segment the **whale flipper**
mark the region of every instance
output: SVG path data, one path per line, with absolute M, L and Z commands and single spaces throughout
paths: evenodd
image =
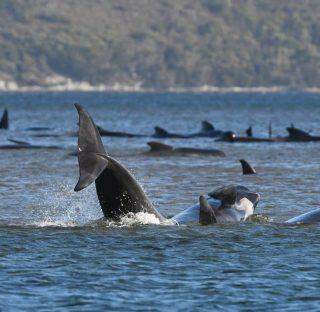
M 256 170 L 245 160 L 243 159 L 241 159 L 239 160 L 242 166 L 243 175 L 245 175 L 256 174 Z
M 215 223 L 217 223 L 217 221 L 214 210 L 213 209 L 205 198 L 204 196 L 200 196 L 199 199 L 200 206 L 199 213 L 199 223 L 202 225 L 207 225 Z
M 105 217 L 112 220 L 118 220 L 124 215 L 130 212 L 134 213 L 141 212 L 147 212 L 156 215 L 161 221 L 163 218 L 154 207 L 138 183 L 128 170 L 117 161 L 111 157 L 107 155 L 104 148 L 98 131 L 94 123 L 89 115 L 79 104 L 75 104 L 78 111 L 79 117 L 78 160 L 79 163 L 80 177 L 75 189 L 76 192 L 86 187 L 95 181 L 96 189 L 101 208 Z
M 172 151 L 173 149 L 173 147 L 169 145 L 163 143 L 152 141 L 146 143 L 150 146 L 150 151 L 153 152 L 159 152 Z
M 5 108 L 1 119 L 0 122 L 0 129 L 5 129 L 5 130 L 9 128 L 8 110 Z
M 214 126 L 209 122 L 207 121 L 202 121 L 201 124 L 201 132 L 207 132 L 215 130 Z

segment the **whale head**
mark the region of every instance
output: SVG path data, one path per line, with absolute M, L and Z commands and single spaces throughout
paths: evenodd
M 254 212 L 257 206 L 261 196 L 257 193 L 251 191 L 247 188 L 243 186 L 238 186 L 230 185 L 219 188 L 208 194 L 212 198 L 221 202 L 218 208 L 212 207 L 215 217 L 217 223 L 234 222 L 244 221 L 248 219 Z

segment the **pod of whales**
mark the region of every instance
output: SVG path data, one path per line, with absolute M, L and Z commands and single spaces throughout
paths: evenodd
M 315 142 L 320 141 L 320 136 L 313 136 L 309 133 L 300 129 L 293 127 L 295 126 L 287 127 L 286 129 L 288 132 L 288 136 L 284 137 L 271 137 L 272 133 L 271 126 L 269 126 L 269 137 L 265 138 L 253 137 L 252 134 L 252 130 L 251 126 L 249 129 L 246 130 L 247 134 L 247 137 L 242 137 L 238 136 L 233 132 L 227 132 L 218 140 L 221 141 L 235 143 L 260 143 L 264 142 L 268 143 L 283 142 Z M 249 130 L 251 128 L 251 132 L 249 131 Z
M 201 128 L 199 132 L 188 134 L 171 133 L 164 129 L 160 127 L 157 126 L 153 129 L 155 129 L 155 133 L 153 135 L 154 138 L 184 138 L 182 139 L 201 137 L 206 137 L 215 138 L 224 135 L 225 132 L 221 130 L 216 130 L 212 124 L 207 121 L 202 121 Z
M 260 199 L 260 195 L 241 185 L 230 185 L 219 188 L 208 194 L 208 197 L 202 196 L 199 197 L 199 203 L 185 210 L 169 219 L 166 218 L 159 213 L 148 198 L 139 184 L 127 169 L 115 159 L 107 154 L 102 143 L 99 132 L 89 114 L 85 111 L 81 105 L 75 104 L 79 117 L 78 147 L 79 179 L 74 190 L 79 191 L 85 188 L 95 181 L 96 191 L 103 214 L 106 219 L 118 221 L 121 217 L 129 213 L 146 212 L 154 215 L 162 222 L 169 222 L 169 224 L 175 224 L 198 223 L 204 225 L 219 223 L 225 223 L 246 221 L 254 212 Z M 289 225 L 316 223 L 320 221 L 320 209 L 318 209 L 290 219 L 283 223 Z
M 101 140 L 100 134 L 91 118 L 85 110 L 79 104 L 75 104 L 79 117 L 78 153 L 79 173 L 79 180 L 74 190 L 79 191 L 85 188 L 95 181 L 96 191 L 104 217 L 110 220 L 118 220 L 124 215 L 129 213 L 146 212 L 154 215 L 161 221 L 166 221 L 172 224 L 180 224 L 192 222 L 200 223 L 200 217 L 201 205 L 198 204 L 189 208 L 168 220 L 159 213 L 148 198 L 139 184 L 126 168 L 115 159 L 107 155 Z M 244 187 L 240 186 L 229 186 L 227 187 L 218 189 L 210 193 L 208 199 L 211 206 L 215 207 L 215 211 L 217 223 L 245 221 L 253 212 L 259 200 L 259 195 L 250 191 Z
M 159 156 L 178 155 L 182 156 L 185 155 L 201 155 L 214 156 L 225 157 L 225 153 L 219 150 L 215 149 L 203 149 L 199 148 L 183 147 L 174 148 L 173 146 L 158 142 L 153 141 L 146 143 L 149 145 L 150 149 L 149 151 L 144 154 L 146 154 Z

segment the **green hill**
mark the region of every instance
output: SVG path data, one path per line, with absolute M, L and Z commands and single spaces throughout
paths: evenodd
M 320 85 L 320 1 L 255 0 L 91 0 L 0 0 L 0 79 L 14 80 L 21 85 L 35 85 L 43 83 L 45 78 L 55 75 L 61 75 L 77 81 L 88 81 L 92 84 L 133 84 L 141 81 L 144 87 L 164 88 L 169 86 L 184 87 L 207 85 L 222 86 L 272 86 L 277 85 L 299 87 Z

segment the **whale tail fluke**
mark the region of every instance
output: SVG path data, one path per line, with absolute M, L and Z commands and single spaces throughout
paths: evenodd
M 207 225 L 215 223 L 217 223 L 217 221 L 214 210 L 213 209 L 210 205 L 206 199 L 202 194 L 199 198 L 200 209 L 199 210 L 199 223 L 202 225 Z
M 99 202 L 103 213 L 107 219 L 118 220 L 124 215 L 129 213 L 146 212 L 154 215 L 161 220 L 164 219 L 153 206 L 139 184 L 127 169 L 116 160 L 107 155 L 102 143 L 100 135 L 93 121 L 87 112 L 79 104 L 75 104 L 79 117 L 78 148 L 77 152 L 79 165 L 80 176 L 77 184 L 74 190 L 79 191 L 90 185 L 94 181 Z
M 162 128 L 158 126 L 154 127 L 154 129 L 155 131 L 153 136 L 156 137 L 167 137 L 169 133 L 168 132 L 168 131 L 163 128 Z
M 5 129 L 6 131 L 9 127 L 9 123 L 8 112 L 7 108 L 5 108 L 1 119 L 0 122 L 0 129 Z
M 151 153 L 152 152 L 159 152 L 172 151 L 173 149 L 173 147 L 169 145 L 163 143 L 152 141 L 146 143 L 149 145 Z
M 239 160 L 242 166 L 243 175 L 245 175 L 256 174 L 256 170 L 245 160 L 243 159 L 241 159 Z
M 201 124 L 201 132 L 207 132 L 215 130 L 214 126 L 209 122 L 207 121 L 202 121 Z
M 74 190 L 79 191 L 90 185 L 91 183 L 95 181 L 107 166 L 108 162 L 104 155 L 107 156 L 104 148 L 97 128 L 91 118 L 81 105 L 75 104 L 77 110 L 79 115 L 79 121 L 78 144 L 77 153 L 78 157 L 79 169 L 80 173 L 78 182 Z

